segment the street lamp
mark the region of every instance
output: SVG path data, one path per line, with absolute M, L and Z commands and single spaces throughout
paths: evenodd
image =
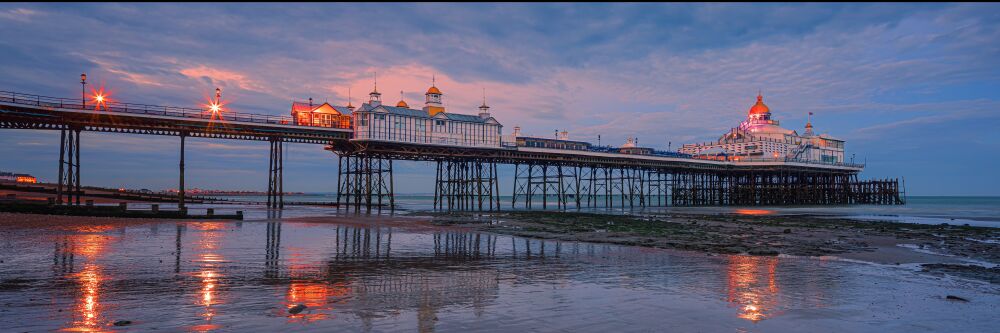
M 81 79 L 81 94 L 82 108 L 86 110 L 86 97 L 85 88 L 87 76 L 84 72 L 80 77 Z
M 221 97 L 221 90 L 220 88 L 216 88 L 216 94 L 215 99 L 209 106 L 210 111 L 214 114 L 218 114 L 221 110 L 221 103 L 220 105 Z

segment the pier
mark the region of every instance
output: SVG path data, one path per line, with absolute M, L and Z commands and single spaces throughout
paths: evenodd
M 300 124 L 293 117 L 224 112 L 216 105 L 204 110 L 199 109 L 112 102 L 88 105 L 86 99 L 57 98 L 0 91 L 0 128 L 60 131 L 59 179 L 55 205 L 80 205 L 81 183 L 80 142 L 84 132 L 95 132 L 174 136 L 179 138 L 179 209 L 185 210 L 184 155 L 186 137 L 270 142 L 267 207 L 275 209 L 284 208 L 283 149 L 286 144 L 316 144 L 337 155 L 337 206 L 368 211 L 395 207 L 393 160 L 423 161 L 435 164 L 434 209 L 462 211 L 495 211 L 508 208 L 515 209 L 627 208 L 677 206 L 719 206 L 904 204 L 905 190 L 898 179 L 865 180 L 858 177 L 865 165 L 850 163 L 832 163 L 785 157 L 732 160 L 699 159 L 685 154 L 648 152 L 636 147 L 633 153 L 595 149 L 558 149 L 546 147 L 529 147 L 492 135 L 471 140 L 450 136 L 374 133 L 371 125 L 364 128 L 364 136 L 358 136 L 356 125 L 375 120 L 379 109 L 402 113 L 418 110 L 380 106 L 378 91 L 373 91 L 372 100 L 346 120 L 323 126 Z M 501 202 L 500 182 L 513 182 L 510 204 Z M 501 164 L 514 167 L 514 179 L 500 180 L 498 169 Z M 497 126 L 484 102 L 479 118 L 488 126 Z M 428 90 L 428 104 L 440 103 L 440 90 Z M 476 117 L 460 115 L 456 119 L 468 122 Z M 441 120 L 445 109 L 431 109 Z M 217 102 L 222 92 L 216 91 Z

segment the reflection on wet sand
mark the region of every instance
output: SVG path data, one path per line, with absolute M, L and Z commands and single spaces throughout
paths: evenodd
M 736 214 L 741 215 L 759 216 L 764 215 L 774 215 L 776 212 L 772 210 L 760 209 L 736 209 L 735 212 Z
M 64 330 L 69 331 L 100 331 L 102 326 L 101 307 L 100 301 L 104 279 L 101 265 L 97 264 L 97 259 L 104 254 L 107 244 L 112 236 L 100 234 L 112 229 L 111 227 L 90 226 L 73 229 L 82 234 L 68 235 L 56 240 L 54 256 L 54 270 L 58 276 L 67 277 L 75 283 L 75 295 L 74 310 L 70 323 Z M 83 267 L 79 272 L 75 271 L 77 257 L 83 259 Z
M 727 274 L 728 301 L 739 308 L 738 317 L 744 319 L 756 322 L 775 315 L 772 311 L 778 306 L 778 295 L 780 291 L 777 283 L 776 274 L 779 259 L 775 257 L 769 257 L 734 255 L 729 258 Z
M 349 299 L 348 310 L 362 320 L 362 326 L 366 331 L 372 329 L 372 319 L 388 316 L 396 316 L 403 311 L 416 309 L 419 332 L 433 332 L 438 311 L 445 306 L 471 304 L 477 313 L 481 314 L 484 306 L 497 296 L 499 282 L 497 269 L 460 264 L 464 261 L 492 258 L 495 252 L 496 236 L 477 233 L 447 232 L 433 234 L 434 251 L 432 256 L 416 255 L 392 257 L 392 228 L 363 228 L 341 227 L 337 229 L 334 256 L 328 261 L 325 272 L 327 281 L 334 283 L 343 283 L 348 289 L 341 299 Z
M 29 249 L 41 237 L 52 237 L 33 253 L 39 260 L 20 260 L 16 267 L 0 265 L 1 277 L 24 277 L 23 282 L 4 282 L 17 292 L 0 292 L 0 301 L 10 303 L 25 295 L 45 302 L 33 309 L 14 309 L 12 316 L 0 317 L 0 327 L 12 326 L 18 331 L 54 330 L 91 331 L 109 330 L 116 319 L 132 320 L 135 330 L 194 331 L 279 330 L 286 325 L 318 330 L 335 327 L 356 331 L 413 330 L 422 331 L 479 329 L 513 323 L 517 329 L 547 324 L 547 311 L 553 312 L 552 330 L 569 330 L 584 327 L 602 331 L 615 326 L 599 320 L 608 315 L 630 322 L 656 316 L 659 306 L 682 309 L 691 300 L 711 300 L 698 305 L 730 319 L 729 323 L 787 322 L 790 309 L 820 310 L 842 299 L 843 286 L 857 283 L 816 262 L 777 257 L 680 255 L 660 249 L 533 239 L 455 230 L 413 232 L 404 228 L 274 222 L 246 223 L 242 229 L 231 223 L 171 223 L 152 228 L 89 227 L 64 234 L 36 236 L 28 232 L 16 234 L 17 246 Z M 300 303 L 306 310 L 293 314 L 287 311 Z
M 213 319 L 217 314 L 217 305 L 222 303 L 219 297 L 217 287 L 223 275 L 219 273 L 220 267 L 224 261 L 219 248 L 220 239 L 225 235 L 226 223 L 220 222 L 205 222 L 188 224 L 195 230 L 199 231 L 196 243 L 197 256 L 195 262 L 200 269 L 194 274 L 201 284 L 196 303 L 204 308 L 200 315 L 206 322 L 193 326 L 189 329 L 196 331 L 207 331 L 217 329 L 218 325 L 213 324 Z

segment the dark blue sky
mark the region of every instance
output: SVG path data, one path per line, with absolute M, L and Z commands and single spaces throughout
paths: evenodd
M 528 134 L 549 135 L 556 129 L 567 129 L 573 139 L 621 144 L 629 134 L 639 137 L 641 145 L 657 147 L 712 140 L 742 119 L 760 88 L 775 117 L 787 128 L 801 130 L 809 111 L 817 130 L 847 140 L 848 155 L 869 163 L 863 177 L 905 177 L 910 195 L 1000 195 L 1000 179 L 994 170 L 1000 159 L 1000 6 L 993 4 L 690 4 L 579 4 L 428 4 L 204 4 L 1 4 L 0 9 L 0 89 L 67 97 L 78 95 L 80 72 L 111 89 L 120 101 L 195 107 L 219 85 L 234 111 L 287 115 L 291 101 L 309 98 L 344 103 L 350 87 L 356 105 L 371 88 L 371 73 L 379 71 L 380 90 L 393 103 L 402 89 L 408 102 L 419 105 L 433 73 L 450 112 L 474 113 L 485 87 L 495 117 L 509 130 L 520 124 Z M 159 189 L 176 187 L 177 138 L 86 133 L 83 138 L 84 184 Z M 188 149 L 188 187 L 263 190 L 266 186 L 267 143 L 193 139 Z M 57 171 L 58 133 L 0 130 L 0 170 L 31 173 L 51 182 Z M 286 188 L 295 191 L 334 191 L 336 159 L 316 145 L 292 145 L 286 160 Z M 427 192 L 433 178 L 432 169 L 421 163 L 402 163 L 396 168 L 399 192 Z

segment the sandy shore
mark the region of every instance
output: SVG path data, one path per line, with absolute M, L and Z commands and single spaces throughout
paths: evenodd
M 700 215 L 682 214 L 612 215 L 606 214 L 535 212 L 507 212 L 498 214 L 422 213 L 441 225 L 473 227 L 479 230 L 528 237 L 654 247 L 723 254 L 784 255 L 819 257 L 830 256 L 884 264 L 923 264 L 924 271 L 941 272 L 1000 283 L 1000 229 L 983 227 L 913 224 L 811 216 Z
M 525 237 L 652 247 L 720 254 L 744 254 L 766 256 L 784 255 L 817 257 L 830 256 L 884 264 L 922 264 L 925 271 L 932 273 L 944 273 L 1000 283 L 1000 228 L 962 226 L 909 224 L 880 221 L 865 221 L 815 216 L 767 216 L 668 214 L 622 215 L 557 212 L 505 212 L 492 214 L 416 212 L 408 215 L 372 216 L 359 215 L 289 218 L 283 222 L 336 224 L 362 227 L 381 226 L 416 232 L 433 232 L 445 230 L 481 231 Z M 196 220 L 181 221 L 153 219 L 85 217 L 0 213 L 0 227 L 57 229 L 84 225 L 131 226 L 168 221 L 185 223 L 204 222 Z

